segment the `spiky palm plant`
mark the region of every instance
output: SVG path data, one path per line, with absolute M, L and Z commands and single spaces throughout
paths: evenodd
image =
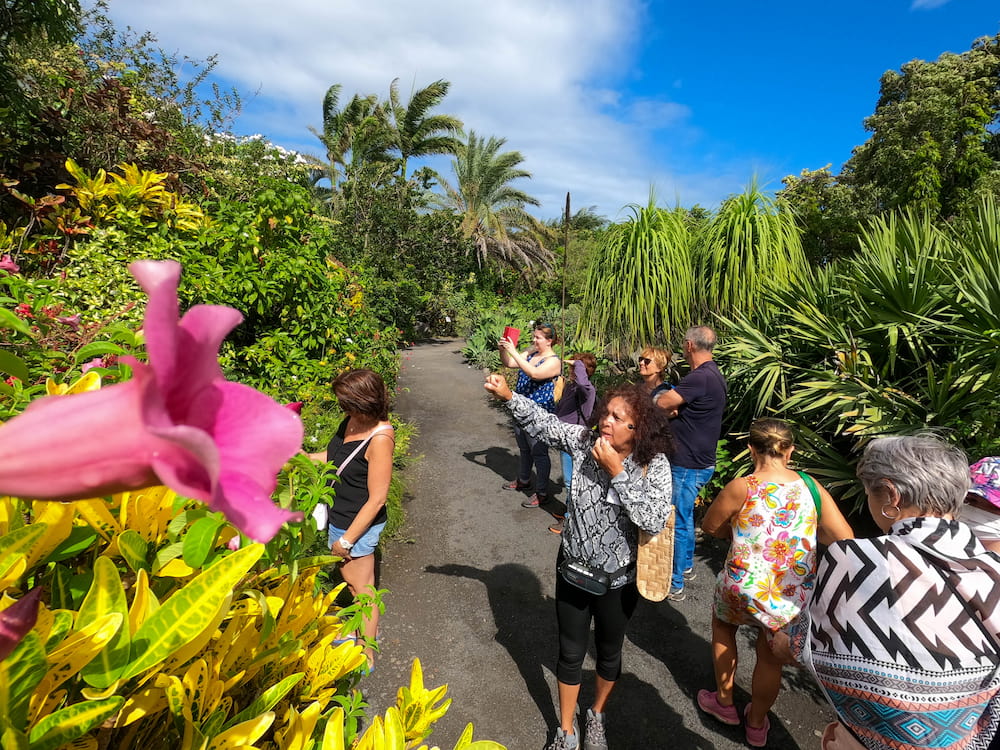
M 610 228 L 591 261 L 583 297 L 581 320 L 577 336 L 606 340 L 611 356 L 623 358 L 641 346 L 649 344 L 669 344 L 678 330 L 682 331 L 690 324 L 694 291 L 694 281 L 692 263 L 692 237 L 683 210 L 666 210 L 655 206 L 655 196 L 651 193 L 647 206 L 630 205 L 631 219 Z
M 995 451 L 1000 445 L 995 405 L 1000 398 L 1000 358 L 997 347 L 1000 321 L 995 305 L 1000 303 L 1000 215 L 995 204 L 984 204 L 973 220 L 945 232 L 930 222 L 925 214 L 907 211 L 876 221 L 865 233 L 857 257 L 814 275 L 813 283 L 799 282 L 786 292 L 765 292 L 763 302 L 773 314 L 756 320 L 734 315 L 724 321 L 728 330 L 720 348 L 720 359 L 725 359 L 735 410 L 733 428 L 744 429 L 751 419 L 766 412 L 795 421 L 803 438 L 806 467 L 845 490 L 842 498 L 861 499 L 859 487 L 849 480 L 857 450 L 874 435 L 907 434 L 926 428 L 942 430 L 974 455 Z
M 758 307 L 762 293 L 771 288 L 787 288 L 794 279 L 803 273 L 806 266 L 799 230 L 790 209 L 785 202 L 762 192 L 754 180 L 744 192 L 726 199 L 710 222 L 698 245 L 698 264 L 703 287 L 699 291 L 703 304 L 709 312 L 726 314 L 735 313 L 751 314 Z

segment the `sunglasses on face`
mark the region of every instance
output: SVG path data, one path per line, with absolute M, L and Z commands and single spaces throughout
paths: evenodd
M 650 365 L 653 361 L 652 359 L 645 357 L 640 357 L 639 356 L 638 361 L 640 365 L 646 365 L 646 366 Z

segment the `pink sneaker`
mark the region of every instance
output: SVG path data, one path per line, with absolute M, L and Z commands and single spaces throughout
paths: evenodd
M 734 705 L 724 706 L 718 702 L 717 692 L 701 689 L 697 695 L 697 704 L 703 711 L 713 716 L 720 721 L 728 725 L 739 725 L 740 721 L 737 710 Z
M 766 747 L 768 735 L 770 725 L 769 717 L 765 717 L 764 723 L 762 727 L 752 727 L 749 723 L 749 715 L 751 704 L 747 704 L 744 713 L 746 742 L 753 747 Z

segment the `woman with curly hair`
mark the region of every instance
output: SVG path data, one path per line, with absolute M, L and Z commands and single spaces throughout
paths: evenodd
M 598 435 L 580 425 L 567 424 L 523 396 L 512 394 L 502 375 L 490 375 L 484 387 L 497 398 L 506 402 L 515 420 L 529 436 L 571 454 L 573 467 L 565 526 L 557 560 L 556 611 L 559 634 L 559 654 L 556 673 L 558 683 L 560 724 L 548 750 L 571 750 L 580 746 L 576 717 L 583 665 L 593 620 L 596 651 L 596 682 L 594 703 L 587 713 L 583 750 L 606 748 L 604 713 L 607 702 L 621 671 L 621 652 L 626 628 L 640 597 L 635 584 L 639 528 L 654 535 L 665 527 L 671 508 L 671 472 L 668 457 L 673 448 L 667 414 L 654 406 L 646 389 L 638 384 L 610 391 L 598 415 Z M 570 567 L 590 576 L 599 584 L 581 588 Z

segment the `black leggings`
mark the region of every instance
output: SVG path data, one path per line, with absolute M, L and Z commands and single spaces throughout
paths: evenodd
M 568 583 L 557 572 L 556 593 L 556 608 L 559 633 L 559 654 L 556 672 L 557 680 L 568 685 L 579 685 L 582 680 L 582 666 L 587 650 L 591 622 L 593 618 L 596 650 L 596 672 L 601 678 L 614 682 L 621 674 L 621 654 L 626 627 L 637 606 L 639 595 L 634 581 L 615 589 L 602 596 L 595 596 L 585 592 Z

